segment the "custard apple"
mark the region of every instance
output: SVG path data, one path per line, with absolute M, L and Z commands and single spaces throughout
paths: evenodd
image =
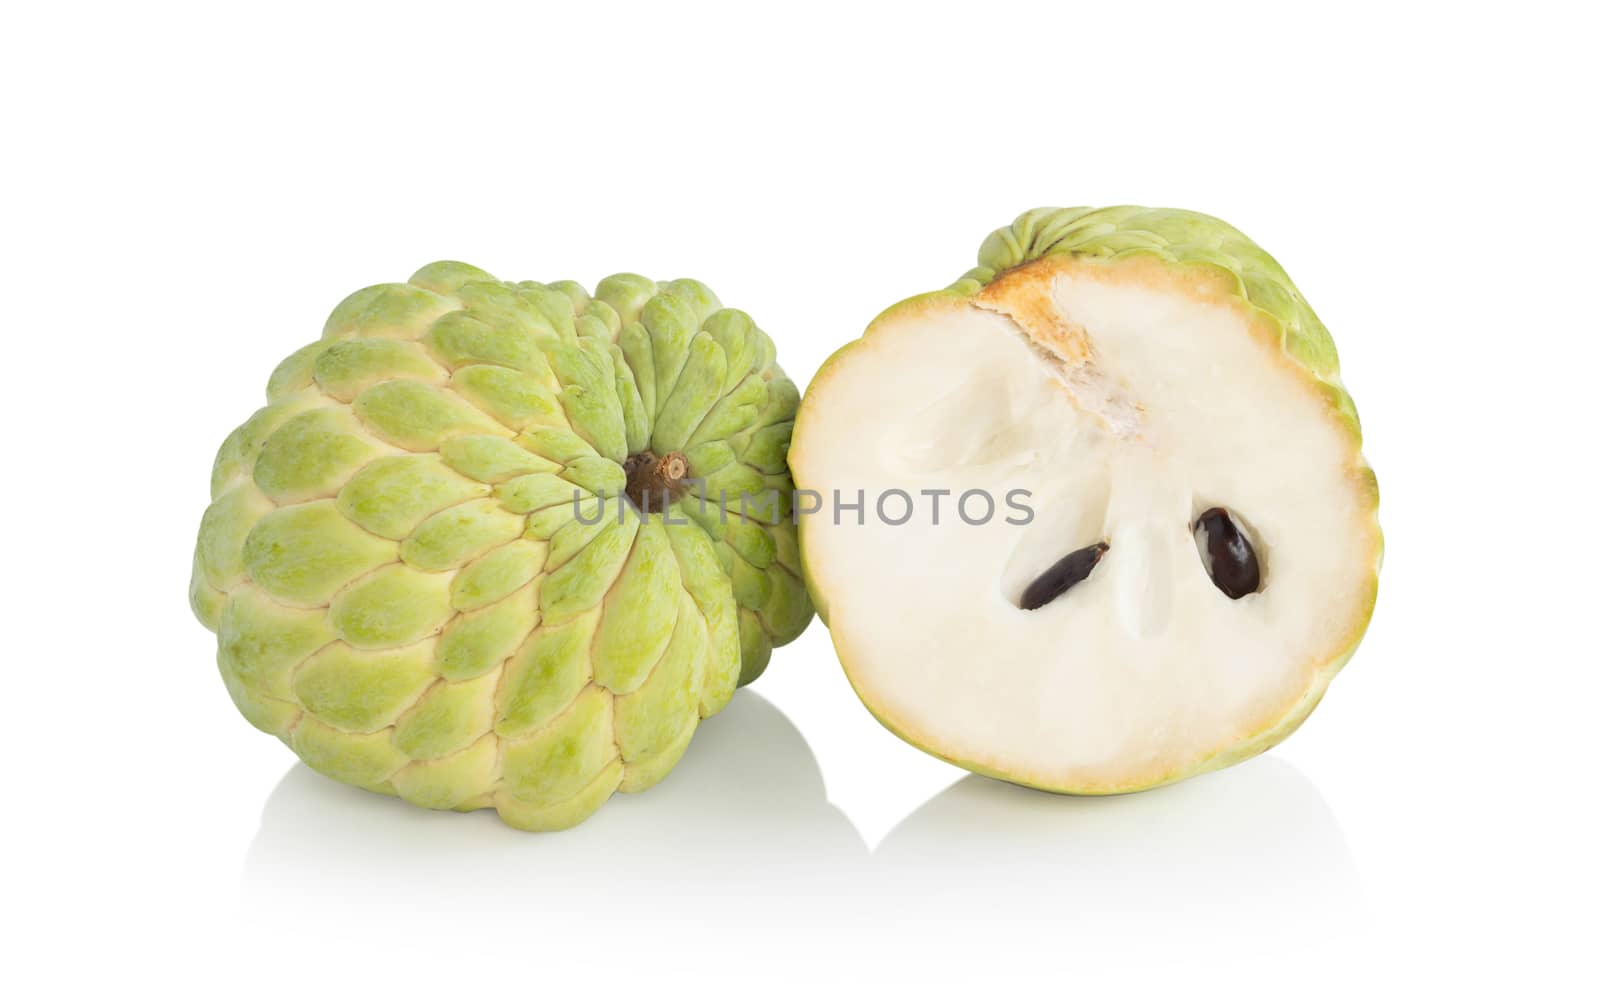
M 435 262 L 402 283 L 372 286 L 347 297 L 332 313 L 319 340 L 288 357 L 269 378 L 266 404 L 226 438 L 217 456 L 194 559 L 191 608 L 218 637 L 217 661 L 229 695 L 250 724 L 279 738 L 316 771 L 436 810 L 494 808 L 512 827 L 555 830 L 582 821 L 617 791 L 639 791 L 659 781 L 678 761 L 701 719 L 717 712 L 808 624 L 812 609 L 800 575 L 786 454 L 798 392 L 775 363 L 773 342 L 741 311 L 723 308 L 705 284 L 618 274 L 600 281 L 593 298 L 576 282 L 508 283 L 462 263 Z
M 797 484 L 823 502 L 799 508 L 804 565 L 813 596 L 856 693 L 887 728 L 920 748 L 973 771 L 1055 792 L 1112 793 L 1148 788 L 1237 762 L 1279 742 L 1304 721 L 1360 640 L 1374 608 L 1382 549 L 1376 480 L 1363 457 L 1361 428 L 1328 333 L 1277 262 L 1230 225 L 1191 211 L 1125 207 L 1032 210 L 984 241 L 977 267 L 949 288 L 896 304 L 821 367 L 799 410 L 790 457 Z

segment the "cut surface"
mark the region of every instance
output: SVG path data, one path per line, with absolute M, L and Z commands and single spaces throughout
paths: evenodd
M 790 457 L 798 486 L 822 494 L 824 509 L 801 523 L 807 573 L 855 689 L 886 726 L 924 749 L 974 770 L 1053 790 L 1095 793 L 1147 788 L 1256 753 L 1298 725 L 1357 641 L 1373 606 L 1379 550 L 1375 482 L 1360 455 L 1359 432 L 1331 386 L 1284 352 L 1279 324 L 1239 296 L 1225 274 L 1143 256 L 1105 260 L 1052 254 L 1011 269 L 971 294 L 941 293 L 896 306 L 826 365 L 806 395 Z M 1197 519 L 1224 507 L 1259 559 L 1259 587 L 1235 599 L 1224 593 L 1197 544 Z M 864 492 L 866 515 L 834 513 L 835 491 L 848 503 Z M 1055 568 L 1076 551 L 1104 544 L 1097 559 Z M 1053 571 L 1074 579 L 1062 592 L 1040 578 Z

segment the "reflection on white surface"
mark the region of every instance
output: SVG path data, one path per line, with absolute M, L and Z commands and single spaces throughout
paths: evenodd
M 1194 943 L 1240 936 L 1292 941 L 1332 938 L 1361 926 L 1364 912 L 1358 876 L 1337 822 L 1315 787 L 1291 765 L 1270 755 L 1216 773 L 1134 795 L 1084 798 L 1055 796 L 971 775 L 941 792 L 895 828 L 874 853 L 874 872 L 881 886 L 907 916 L 940 914 L 939 903 L 960 902 L 967 922 L 974 925 L 1027 919 L 1029 930 L 1044 940 L 1061 933 L 1084 934 L 1108 941 L 1143 944 L 1154 938 Z
M 336 899 L 341 910 L 370 908 L 372 917 L 403 922 L 408 917 L 504 909 L 531 923 L 614 922 L 619 913 L 647 915 L 670 907 L 679 920 L 738 923 L 730 904 L 781 900 L 797 905 L 792 919 L 804 921 L 805 903 L 866 863 L 866 846 L 841 811 L 827 802 L 818 765 L 799 733 L 784 715 L 758 694 L 742 691 L 722 713 L 704 722 L 679 766 L 657 786 L 640 794 L 617 794 L 590 819 L 572 830 L 536 835 L 508 828 L 487 810 L 468 814 L 422 811 L 395 798 L 367 793 L 323 778 L 301 764 L 291 769 L 270 796 L 244 871 L 244 906 L 250 911 L 295 910 Z
M 797 730 L 777 708 L 755 693 L 742 692 L 724 713 L 706 722 L 679 768 L 649 793 L 617 796 L 581 827 L 557 834 L 525 834 L 504 826 L 490 813 L 434 813 L 334 783 L 297 764 L 271 794 L 244 869 L 244 907 L 255 917 L 291 913 L 297 921 L 441 922 L 453 915 L 515 914 L 519 931 L 616 924 L 618 917 L 671 923 L 648 948 L 657 953 L 716 929 L 728 944 L 778 928 L 814 928 L 852 939 L 855 932 L 1046 945 L 1065 935 L 1136 946 L 1167 939 L 1191 944 L 1234 936 L 1324 940 L 1356 927 L 1361 916 L 1359 882 L 1336 820 L 1313 785 L 1288 763 L 1270 756 L 1169 788 L 1107 799 L 1053 796 L 977 777 L 961 779 L 912 813 L 871 854 L 843 812 L 828 802 L 817 763 Z

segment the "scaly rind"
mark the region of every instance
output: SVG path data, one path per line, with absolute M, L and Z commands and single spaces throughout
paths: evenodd
M 724 469 L 713 484 L 764 485 L 787 497 L 793 486 L 782 460 L 798 399 L 764 332 L 693 279 L 658 283 L 628 273 L 602 279 L 593 298 L 577 283 L 507 283 L 461 262 L 436 262 L 404 282 L 366 287 L 335 307 L 319 340 L 289 355 L 268 381 L 268 404 L 231 434 L 218 452 L 194 561 L 189 601 L 200 621 L 219 635 L 219 664 L 229 693 L 248 721 L 281 738 L 318 771 L 431 808 L 496 807 L 511 824 L 541 830 L 579 822 L 618 789 L 637 790 L 657 781 L 681 755 L 697 720 L 724 707 L 738 681 L 754 678 L 773 647 L 797 635 L 812 612 L 797 589 L 737 592 L 705 527 L 618 511 L 627 455 L 653 447 L 663 453 L 689 448 Z M 738 546 L 779 573 L 797 564 L 789 526 L 739 521 Z

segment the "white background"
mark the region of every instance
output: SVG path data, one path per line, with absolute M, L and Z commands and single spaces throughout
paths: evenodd
M 797 997 L 1144 999 L 1594 998 L 1596 628 L 1596 246 L 1593 37 L 1570 5 L 905 4 L 569 4 L 25 6 L 5 14 L 3 204 L 6 629 L 3 649 L 5 998 L 153 994 L 164 999 L 756 1000 Z M 704 729 L 677 772 L 649 794 L 618 797 L 582 828 L 552 837 L 512 832 L 489 815 L 431 814 L 321 780 L 234 713 L 213 668 L 213 641 L 184 603 L 192 543 L 216 443 L 260 403 L 266 375 L 348 291 L 453 256 L 511 278 L 595 280 L 617 270 L 700 277 L 772 332 L 797 383 L 887 304 L 955 279 L 987 232 L 1030 206 L 1126 203 L 1194 207 L 1234 222 L 1282 260 L 1335 335 L 1381 485 L 1388 549 L 1379 606 L 1363 647 L 1302 731 L 1260 760 L 1165 790 L 1102 801 L 1051 797 L 971 778 L 904 745 L 877 726 L 852 696 L 820 624 L 775 657 L 767 676 Z

